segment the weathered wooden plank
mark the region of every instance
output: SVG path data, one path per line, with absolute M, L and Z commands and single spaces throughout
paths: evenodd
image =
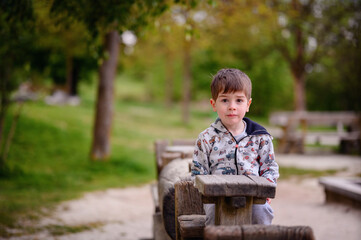
M 277 240 L 281 239 L 290 240 L 314 240 L 313 232 L 311 228 L 307 226 L 292 226 L 292 227 L 273 225 L 246 225 L 242 226 L 241 225 L 243 237 L 244 240 L 265 240 L 263 239 L 272 240 Z
M 265 178 L 260 176 L 255 176 L 249 175 L 248 177 L 254 181 L 257 185 L 257 192 L 256 197 L 261 198 L 274 198 L 276 193 L 276 185 Z
M 171 153 L 179 153 L 181 154 L 181 158 L 192 158 L 194 150 L 194 146 L 189 146 L 173 145 L 175 146 L 170 146 L 166 147 L 165 151 Z
M 260 198 L 274 198 L 275 194 L 275 185 L 270 182 L 263 177 L 236 175 L 198 175 L 195 179 L 195 185 L 198 189 L 203 195 L 208 197 L 219 196 L 252 196 Z
M 193 181 L 179 181 L 175 183 L 175 219 L 179 219 L 182 216 L 195 215 L 200 216 L 205 214 L 203 207 L 201 195 L 197 189 L 193 186 Z M 184 227 L 182 231 L 179 225 L 179 221 L 176 221 L 176 239 L 180 239 L 187 236 L 183 234 L 188 230 L 191 231 L 198 231 L 200 226 L 198 221 L 194 220 L 198 224 L 196 229 L 194 230 L 188 225 L 192 223 L 185 222 L 185 226 L 189 226 L 188 228 Z M 194 219 L 189 217 L 183 217 L 180 219 L 186 219 L 183 221 L 191 221 L 188 219 Z M 203 235 L 203 227 L 202 229 L 202 237 Z M 190 234 L 194 236 L 194 233 Z M 203 226 L 204 228 L 204 221 Z
M 273 225 L 244 225 L 242 226 L 208 226 L 205 228 L 204 239 L 209 240 L 266 240 L 264 239 L 271 240 L 313 240 L 315 239 L 311 228 L 307 226 L 292 226 L 292 227 Z
M 204 233 L 204 229 L 205 225 L 206 217 L 205 215 L 183 215 L 178 217 L 179 231 L 180 235 L 178 236 L 177 234 L 177 239 L 185 239 L 192 238 L 192 239 L 196 238 L 203 239 Z
M 242 240 L 242 230 L 240 226 L 206 226 L 204 232 L 204 239 L 207 240 Z
M 159 176 L 160 172 L 163 167 L 163 163 L 161 157 L 162 153 L 164 152 L 166 147 L 169 145 L 169 141 L 167 140 L 156 140 L 154 144 L 155 153 L 156 165 L 157 173 L 157 177 Z

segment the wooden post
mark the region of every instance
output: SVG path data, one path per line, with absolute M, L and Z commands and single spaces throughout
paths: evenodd
M 205 222 L 205 215 L 203 207 L 201 195 L 197 189 L 193 186 L 193 181 L 180 181 L 175 184 L 175 207 L 176 239 L 183 239 L 195 237 L 203 237 L 203 233 Z
M 238 197 L 220 197 L 216 203 L 215 221 L 215 225 L 235 225 L 252 224 L 252 213 L 253 197 L 243 197 L 245 205 L 243 207 L 239 207 L 234 203 Z
M 160 172 L 163 167 L 163 164 L 161 156 L 165 149 L 169 144 L 168 140 L 156 140 L 154 144 L 155 151 L 156 167 L 157 179 L 159 176 Z

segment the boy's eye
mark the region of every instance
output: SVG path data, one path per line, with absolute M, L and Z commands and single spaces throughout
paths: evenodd
M 221 99 L 221 102 L 227 102 L 229 100 L 225 99 Z
M 239 103 L 243 102 L 243 99 L 237 99 L 236 101 Z

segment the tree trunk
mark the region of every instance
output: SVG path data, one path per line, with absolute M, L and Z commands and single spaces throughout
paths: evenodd
M 10 61 L 4 61 L 3 65 L 0 68 L 0 170 L 4 168 L 6 163 L 2 156 L 3 150 L 5 147 L 3 142 L 4 136 L 4 131 L 5 119 L 8 108 L 10 104 L 9 87 L 10 75 L 10 71 L 12 68 L 12 62 Z
M 173 52 L 169 50 L 167 51 L 166 52 L 166 67 L 165 86 L 165 104 L 167 108 L 170 108 L 172 105 L 173 101 L 173 97 L 174 77 L 174 61 Z
M 302 111 L 306 110 L 305 87 L 305 64 L 306 66 L 305 57 L 305 51 L 304 47 L 306 43 L 305 44 L 304 35 L 301 26 L 297 25 L 295 29 L 295 37 L 296 53 L 295 58 L 291 65 L 294 82 L 295 104 L 295 111 Z M 293 1 L 294 7 L 296 9 L 298 9 L 297 4 L 300 4 L 296 1 Z
M 73 58 L 71 54 L 67 53 L 66 56 L 66 92 L 68 95 L 69 97 L 71 94 L 71 89 L 73 82 L 73 66 Z
M 295 94 L 294 98 L 295 110 L 298 111 L 305 111 L 306 109 L 305 89 L 305 75 L 304 73 L 300 73 L 298 74 L 293 72 L 294 86 L 294 94 Z
M 183 90 L 182 109 L 183 107 L 182 114 L 182 118 L 184 123 L 187 124 L 189 123 L 190 108 L 191 92 L 191 77 L 192 79 L 191 72 L 191 41 L 186 39 L 185 38 L 184 45 L 183 68 Z
M 99 83 L 98 88 L 96 110 L 95 121 L 93 131 L 93 142 L 91 152 L 91 160 L 104 160 L 108 158 L 110 154 L 110 138 L 112 123 L 113 114 L 114 88 L 114 80 L 117 66 L 119 50 L 119 36 L 117 31 L 113 31 L 105 34 L 105 48 L 108 55 L 108 58 L 104 60 L 99 70 Z

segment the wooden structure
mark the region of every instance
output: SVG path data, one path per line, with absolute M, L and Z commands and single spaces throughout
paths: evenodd
M 276 189 L 275 185 L 263 177 L 255 176 L 233 175 L 200 175 L 195 178 L 195 186 L 203 196 L 204 202 L 211 203 L 215 203 L 216 207 L 215 216 L 215 225 L 237 225 L 252 224 L 252 204 L 263 204 L 266 202 L 266 198 L 274 198 Z
M 175 223 L 175 233 L 176 239 L 187 239 L 202 238 L 206 219 L 205 213 L 203 208 L 202 197 L 198 190 L 194 186 L 193 181 L 180 181 L 175 184 L 175 213 L 174 217 Z
M 361 146 L 360 142 L 361 136 L 361 117 L 359 114 L 352 112 L 315 112 L 299 111 L 297 112 L 276 112 L 272 113 L 269 120 L 272 125 L 279 126 L 281 129 L 281 136 L 276 136 L 278 139 L 278 151 L 282 153 L 289 153 L 293 152 L 302 153 L 304 152 L 304 148 L 306 136 L 313 134 L 317 140 L 323 136 L 337 136 L 340 140 L 340 151 L 346 153 L 353 151 L 357 151 L 361 154 Z M 313 132 L 309 130 L 311 126 L 328 127 L 334 127 L 337 129 L 332 132 Z
M 158 177 L 160 173 L 164 166 L 165 166 L 171 161 L 174 159 L 181 158 L 183 159 L 188 158 L 192 158 L 193 150 L 194 144 L 195 146 L 195 141 L 193 140 L 179 139 L 175 139 L 172 143 L 168 140 L 159 140 L 155 141 L 155 146 L 154 144 L 155 151 L 156 167 L 157 173 L 157 177 Z
M 190 182 L 190 169 L 191 157 L 193 153 L 194 141 L 179 139 L 172 142 L 167 140 L 157 140 L 155 143 L 155 152 L 157 175 L 157 184 L 153 185 L 152 188 L 153 196 L 155 204 L 155 212 L 153 216 L 153 231 L 155 240 L 163 240 L 176 239 L 176 210 L 178 208 L 177 214 L 182 215 L 190 213 L 188 212 L 197 213 L 204 216 L 203 206 L 201 200 L 195 202 L 199 205 L 194 206 L 193 201 L 186 202 L 185 198 L 182 202 L 190 207 L 181 207 L 181 204 L 177 204 L 177 208 L 175 198 L 176 188 L 185 190 L 187 187 L 197 194 L 199 199 L 201 199 L 200 195 Z M 189 199 L 195 198 L 197 196 L 189 195 Z
M 272 225 L 268 226 L 262 225 L 245 225 L 241 226 L 207 226 L 205 229 L 205 234 L 204 239 L 211 240 L 281 240 L 313 240 L 315 239 L 311 228 L 306 226 L 296 226 L 292 227 Z
M 326 197 L 326 203 L 340 203 L 344 204 L 361 209 L 361 178 L 348 178 L 328 177 L 320 178 L 319 182 L 324 188 L 325 193 Z
M 191 152 L 191 148 L 184 148 L 185 144 L 180 148 L 174 146 L 170 149 L 169 145 L 161 148 L 156 143 L 156 149 L 163 149 L 161 153 L 156 153 L 156 156 L 161 156 L 161 163 L 168 163 L 159 167 L 158 183 L 153 187 L 156 206 L 153 217 L 154 223 L 154 240 L 187 239 L 244 239 L 242 238 L 227 238 L 224 234 L 223 238 L 213 238 L 212 228 L 205 229 L 206 216 L 203 207 L 203 203 L 215 203 L 216 207 L 216 226 L 225 228 L 237 226 L 240 227 L 247 226 L 252 223 L 252 204 L 261 203 L 265 203 L 266 199 L 275 197 L 275 185 L 267 181 L 265 178 L 253 176 L 233 175 L 207 175 L 197 176 L 191 180 L 190 169 L 191 158 L 187 158 Z M 264 226 L 263 235 L 254 235 L 258 238 L 244 238 L 247 239 L 266 239 L 258 236 L 281 236 L 280 238 L 269 238 L 272 239 L 293 239 L 291 238 L 281 238 L 290 232 L 299 235 L 299 231 L 295 228 L 290 228 L 282 227 L 280 232 L 274 235 L 273 230 Z M 178 150 L 184 158 L 181 157 L 167 161 L 163 161 L 165 157 L 169 153 L 174 153 Z M 295 239 L 313 239 L 311 238 L 292 238 Z M 232 229 L 223 231 L 226 233 L 233 230 Z M 165 143 L 159 140 L 158 143 Z M 248 231 L 252 231 L 252 227 Z

